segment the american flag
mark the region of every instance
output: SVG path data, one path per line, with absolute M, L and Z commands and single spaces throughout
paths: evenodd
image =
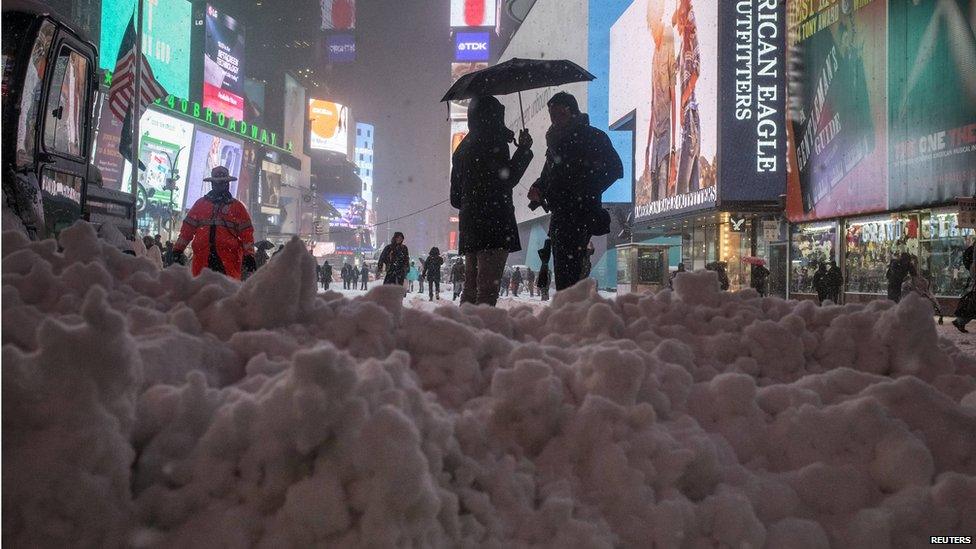
M 124 121 L 120 145 L 120 152 L 126 159 L 131 161 L 131 129 L 132 100 L 135 93 L 135 82 L 136 34 L 133 14 L 121 43 L 109 93 L 109 108 L 118 119 Z M 140 118 L 150 103 L 159 98 L 166 97 L 167 92 L 157 81 L 146 57 L 141 55 L 141 81 L 138 113 Z

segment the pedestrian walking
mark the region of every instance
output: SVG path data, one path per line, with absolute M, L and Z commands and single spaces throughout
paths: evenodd
M 439 248 L 432 247 L 426 260 L 423 262 L 424 268 L 420 276 L 427 281 L 428 285 L 430 301 L 434 301 L 435 297 L 439 300 L 439 296 L 441 276 L 441 267 L 443 264 L 443 259 L 440 254 Z
M 345 290 L 349 289 L 349 275 L 348 271 L 349 267 L 348 263 L 343 262 L 340 268 L 340 279 L 342 282 L 342 289 Z
M 508 296 L 510 292 L 510 288 L 512 275 L 512 271 L 510 267 L 505 267 L 502 275 L 500 287 L 500 296 Z
M 960 298 L 959 303 L 955 312 L 955 319 L 951 322 L 960 332 L 967 333 L 966 325 L 976 317 L 976 262 L 974 262 L 974 244 L 970 244 L 963 254 L 963 265 L 969 273 L 970 277 L 967 285 L 967 289 Z
M 452 158 L 450 202 L 459 212 L 459 252 L 464 256 L 465 282 L 461 302 L 468 303 L 495 305 L 499 296 L 501 278 L 509 253 L 521 250 L 512 197 L 512 193 L 532 159 L 532 139 L 527 130 L 520 131 L 514 154 L 510 156 L 509 143 L 514 142 L 514 133 L 504 125 L 504 106 L 493 96 L 473 98 L 468 108 L 468 134 L 458 146 Z
M 532 209 L 541 206 L 551 211 L 549 234 L 552 244 L 556 287 L 557 291 L 567 288 L 579 281 L 584 269 L 585 251 L 592 236 L 607 234 L 609 230 L 609 214 L 602 208 L 601 195 L 615 181 L 623 176 L 623 166 L 607 135 L 589 124 L 588 116 L 580 112 L 576 98 L 566 92 L 558 92 L 547 103 L 552 124 L 546 135 L 546 161 L 540 177 L 529 190 L 528 197 Z
M 355 290 L 359 288 L 359 284 L 360 272 L 359 268 L 352 265 L 350 271 L 352 282 L 351 289 Z
M 818 265 L 816 270 L 813 275 L 812 280 L 812 285 L 817 295 L 819 304 L 823 305 L 826 300 L 828 299 L 829 293 L 827 282 L 827 274 L 828 270 L 826 262 L 821 261 Z
M 450 280 L 453 290 L 453 296 L 452 301 L 457 299 L 462 293 L 464 288 L 465 274 L 465 269 L 463 261 L 463 258 L 458 258 L 452 267 L 450 276 Z
M 204 181 L 212 183 L 212 190 L 195 202 L 183 221 L 179 237 L 173 248 L 174 261 L 182 264 L 184 251 L 192 243 L 192 272 L 195 277 L 206 267 L 240 281 L 244 269 L 251 271 L 256 270 L 253 230 L 250 217 L 245 206 L 231 195 L 229 189 L 231 182 L 236 180 L 225 166 L 216 166 Z
M 528 290 L 531 298 L 535 296 L 535 281 L 536 275 L 531 268 L 527 266 L 525 276 L 525 284 Z
M 898 258 L 892 257 L 885 275 L 888 284 L 887 291 L 887 295 L 888 299 L 898 303 L 901 298 L 902 286 L 906 278 L 909 276 L 911 268 L 910 256 L 907 252 L 903 252 Z
M 686 269 L 684 263 L 679 263 L 675 272 L 670 275 L 669 280 L 669 288 L 673 290 L 673 283 L 678 274 L 686 272 Z
M 768 270 L 763 263 L 756 263 L 751 266 L 751 286 L 759 293 L 761 297 L 767 297 L 767 292 L 768 278 L 770 274 L 769 268 Z
M 381 276 L 385 267 L 386 273 L 383 284 L 386 285 L 396 285 L 403 286 L 405 278 L 410 267 L 409 260 L 408 249 L 404 242 L 405 238 L 403 233 L 398 231 L 394 233 L 390 244 L 386 245 L 381 253 L 377 266 L 377 276 Z
M 419 277 L 419 272 L 416 266 L 414 261 L 411 261 L 409 267 L 407 275 L 408 292 L 412 292 L 415 284 Z
M 523 281 L 523 276 L 520 267 L 516 267 L 512 275 L 511 281 L 511 285 L 512 293 L 514 297 L 518 297 L 519 293 L 519 289 Z
M 326 260 L 321 267 L 320 272 L 320 281 L 323 290 L 329 290 L 332 279 L 333 273 L 333 269 L 330 263 Z
M 424 272 L 425 274 L 425 258 L 421 257 L 417 259 L 419 263 L 418 274 L 418 278 L 419 284 L 418 293 L 423 294 L 425 290 L 425 282 L 426 278 Z
M 369 271 L 368 266 L 364 263 L 360 270 L 360 275 L 361 285 L 360 289 L 364 291 L 368 289 L 369 275 Z
M 537 251 L 540 258 L 541 264 L 536 283 L 542 301 L 549 301 L 550 274 L 549 263 L 551 252 L 551 242 L 548 238 L 544 244 L 543 248 Z
M 830 300 L 835 304 L 840 304 L 840 296 L 844 283 L 843 275 L 841 270 L 834 260 L 830 260 L 824 278 L 823 284 L 825 288 L 825 292 L 826 298 Z
M 730 280 L 727 274 L 726 266 L 725 262 L 717 261 L 706 264 L 706 270 L 710 270 L 717 273 L 720 286 L 721 291 L 728 291 L 730 288 Z
M 923 276 L 920 270 L 917 256 L 911 255 L 911 273 L 904 283 L 902 289 L 902 296 L 906 295 L 910 293 L 914 293 L 927 300 L 932 304 L 934 312 L 939 316 L 938 323 L 943 325 L 944 315 L 940 306 L 935 296 L 931 293 L 929 281 Z

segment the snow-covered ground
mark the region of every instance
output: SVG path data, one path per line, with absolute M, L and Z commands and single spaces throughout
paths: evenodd
M 181 266 L 160 271 L 147 259 L 129 257 L 97 241 L 90 227 L 81 223 L 62 234 L 63 254 L 50 242 L 29 244 L 14 233 L 3 233 L 3 541 L 19 546 L 502 547 L 909 547 L 927 544 L 930 536 L 976 535 L 976 361 L 938 333 L 927 304 L 910 296 L 896 307 L 887 302 L 825 308 L 744 293 L 720 293 L 712 273 L 682 275 L 673 293 L 605 299 L 585 283 L 561 293 L 549 305 L 502 298 L 502 308 L 439 306 L 385 287 L 351 299 L 334 292 L 320 295 L 314 283 L 314 261 L 296 240 L 243 285 L 209 272 L 195 279 Z

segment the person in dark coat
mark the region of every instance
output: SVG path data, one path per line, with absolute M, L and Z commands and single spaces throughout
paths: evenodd
M 365 262 L 360 269 L 361 290 L 368 290 L 369 274 L 369 270 Z
M 421 263 L 424 265 L 421 275 L 422 279 L 426 280 L 428 285 L 430 301 L 434 301 L 435 297 L 439 300 L 439 287 L 441 279 L 441 267 L 443 264 L 443 259 L 440 254 L 439 248 L 432 247 L 426 260 Z
M 891 259 L 885 275 L 888 283 L 887 292 L 888 299 L 897 303 L 900 301 L 902 292 L 902 285 L 910 273 L 911 267 L 910 256 L 904 251 L 900 257 Z
M 359 287 L 360 269 L 352 265 L 351 267 L 352 285 L 352 289 L 358 289 Z
M 525 274 L 525 283 L 528 290 L 530 294 L 530 297 L 534 297 L 535 293 L 535 283 L 536 275 L 531 268 L 527 266 Z
M 468 135 L 461 141 L 452 158 L 450 201 L 452 206 L 459 210 L 459 251 L 465 258 L 465 286 L 460 302 L 495 305 L 498 298 L 500 282 L 509 253 L 521 250 L 512 197 L 512 193 L 532 159 L 532 140 L 527 130 L 521 130 L 518 141 L 514 141 L 514 133 L 504 125 L 504 106 L 493 96 L 473 98 L 468 108 Z M 512 141 L 516 143 L 516 151 L 510 156 L 509 145 Z
M 547 239 L 542 249 L 538 250 L 538 254 L 541 262 L 541 265 L 536 280 L 536 285 L 539 290 L 542 301 L 548 301 L 549 297 L 550 275 L 549 262 L 551 254 L 551 241 Z
M 512 274 L 511 281 L 511 285 L 512 293 L 514 297 L 518 297 L 520 287 L 523 281 L 523 276 L 520 267 L 516 267 Z
M 753 264 L 751 267 L 751 284 L 753 289 L 754 289 L 763 297 L 767 296 L 767 286 L 770 273 L 769 269 L 763 264 Z
M 710 270 L 717 273 L 720 285 L 720 289 L 727 292 L 730 288 L 730 280 L 727 274 L 724 262 L 716 261 L 706 265 L 706 270 Z
M 673 290 L 673 284 L 674 280 L 679 273 L 687 272 L 684 263 L 680 263 L 677 265 L 677 269 L 669 278 L 669 288 Z
M 398 231 L 394 233 L 390 244 L 384 247 L 377 264 L 377 276 L 381 275 L 385 267 L 387 272 L 384 278 L 384 285 L 398 285 L 402 287 L 407 273 L 410 267 L 409 253 L 407 247 L 404 243 L 405 238 L 403 233 Z
M 818 297 L 818 302 L 822 305 L 828 298 L 829 293 L 827 285 L 827 266 L 826 262 L 820 262 L 812 278 L 812 286 Z
M 824 284 L 827 298 L 836 304 L 840 304 L 840 294 L 844 284 L 843 275 L 840 268 L 835 261 L 831 260 L 828 268 L 824 277 Z
M 329 262 L 326 260 L 320 268 L 320 281 L 322 285 L 323 290 L 329 290 L 330 284 L 332 280 L 333 273 L 333 269 Z
M 541 206 L 552 212 L 548 235 L 552 242 L 556 287 L 557 291 L 567 288 L 579 281 L 584 269 L 585 251 L 591 236 L 605 233 L 610 229 L 605 224 L 606 211 L 602 209 L 602 194 L 615 181 L 623 177 L 623 165 L 605 132 L 591 126 L 587 115 L 580 112 L 576 98 L 567 93 L 561 92 L 552 96 L 548 103 L 552 125 L 546 134 L 547 152 L 542 174 L 528 192 L 529 208 Z
M 425 258 L 421 257 L 418 259 L 419 263 L 419 267 L 418 282 L 419 280 L 418 289 L 418 293 L 423 294 L 425 290 L 425 279 L 426 281 L 425 272 Z
M 502 274 L 500 286 L 500 295 L 506 296 L 509 295 L 511 286 L 512 272 L 511 268 L 507 267 L 503 270 Z
M 976 287 L 974 287 L 974 281 L 976 281 L 976 262 L 974 262 L 974 245 L 970 244 L 964 252 L 962 257 L 964 266 L 971 276 L 967 285 L 967 289 L 960 298 L 957 308 L 954 314 L 956 318 L 951 322 L 960 332 L 967 333 L 966 325 L 976 317 Z
M 452 300 L 457 300 L 463 291 L 464 285 L 464 274 L 465 266 L 464 268 L 463 258 L 458 258 L 452 267 L 450 275 L 450 279 L 453 289 L 453 296 Z

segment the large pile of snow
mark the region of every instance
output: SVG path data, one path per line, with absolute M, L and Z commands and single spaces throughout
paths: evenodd
M 398 288 L 378 288 L 357 299 L 316 292 L 313 260 L 296 240 L 243 285 L 211 272 L 193 279 L 183 267 L 162 269 L 98 241 L 89 225 L 79 224 L 62 234 L 61 253 L 53 242 L 30 243 L 14 232 L 3 234 L 3 541 L 22 546 L 360 546 L 737 547 L 916 546 L 934 535 L 973 535 L 976 523 L 976 363 L 934 332 L 929 304 L 910 297 L 902 303 L 822 308 L 744 293 L 720 293 L 713 273 L 681 275 L 673 292 L 605 300 L 587 283 L 557 294 L 550 308 L 443 307 L 433 312 L 404 308 Z

